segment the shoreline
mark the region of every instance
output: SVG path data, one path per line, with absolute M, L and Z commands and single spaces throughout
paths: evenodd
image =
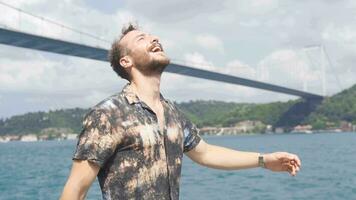
M 209 137 L 233 136 L 246 136 L 267 135 L 286 135 L 301 134 L 306 135 L 334 133 L 349 133 L 351 134 L 356 133 L 355 131 L 330 130 L 329 130 L 317 130 L 313 131 L 301 131 L 299 132 L 295 131 L 280 133 L 276 132 L 258 133 L 249 133 L 227 134 L 199 134 L 204 137 L 206 136 Z M 76 141 L 78 135 L 76 134 L 67 134 L 71 136 L 67 137 L 60 137 L 48 139 L 37 139 L 34 134 L 31 134 L 31 136 L 26 135 L 19 136 L 21 135 L 14 135 L 0 136 L 0 144 L 2 143 L 15 142 L 26 142 L 24 143 L 32 142 L 53 141 Z M 25 136 L 25 139 L 23 139 L 24 137 Z

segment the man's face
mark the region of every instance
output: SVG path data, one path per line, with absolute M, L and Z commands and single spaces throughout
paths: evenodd
M 145 73 L 153 73 L 157 72 L 162 73 L 164 69 L 169 63 L 170 61 L 159 42 L 159 38 L 155 36 L 143 32 L 141 31 L 135 30 L 131 31 L 124 36 L 121 41 L 121 44 L 127 47 L 128 51 L 128 55 L 132 60 L 136 68 L 141 71 Z

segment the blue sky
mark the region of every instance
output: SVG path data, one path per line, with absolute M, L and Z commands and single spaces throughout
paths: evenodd
M 201 68 L 234 75 L 316 93 L 322 94 L 320 49 L 306 49 L 308 45 L 324 45 L 332 63 L 327 64 L 326 87 L 329 96 L 356 83 L 355 53 L 356 48 L 355 1 L 350 0 L 336 1 L 323 0 L 307 1 L 277 0 L 231 0 L 213 1 L 201 0 L 191 1 L 187 0 L 173 1 L 158 0 L 154 1 L 145 0 L 107 1 L 81 0 L 15 0 L 8 3 L 23 10 L 54 20 L 63 24 L 98 36 L 108 41 L 112 41 L 119 35 L 122 25 L 130 21 L 138 21 L 143 30 L 159 36 L 165 49 L 172 60 Z M 88 108 L 108 96 L 121 90 L 125 82 L 119 79 L 111 69 L 108 63 L 29 50 L 0 45 L 0 119 L 32 111 L 79 107 Z M 166 73 L 162 80 L 162 93 L 168 98 L 179 102 L 198 99 L 243 102 L 262 102 L 285 101 L 296 97 L 238 86 L 197 79 Z M 110 43 L 100 43 L 59 28 L 17 13 L 0 5 L 0 24 L 37 34 L 93 45 L 99 44 L 106 48 L 110 47 Z M 340 79 L 340 84 L 335 75 Z

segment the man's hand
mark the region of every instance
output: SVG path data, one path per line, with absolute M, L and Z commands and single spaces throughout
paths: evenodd
M 288 172 L 293 176 L 295 176 L 300 169 L 301 165 L 301 162 L 297 155 L 292 154 L 285 152 L 274 152 L 276 153 L 264 154 L 264 158 L 265 166 L 268 170 L 279 172 L 284 171 Z

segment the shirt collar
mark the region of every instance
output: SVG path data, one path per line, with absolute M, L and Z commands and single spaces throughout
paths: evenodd
M 132 85 L 129 83 L 127 83 L 124 87 L 122 91 L 122 92 L 124 96 L 127 100 L 129 104 L 139 103 L 142 102 L 139 98 L 133 91 Z M 167 102 L 167 101 L 160 92 L 160 100 L 163 101 Z

